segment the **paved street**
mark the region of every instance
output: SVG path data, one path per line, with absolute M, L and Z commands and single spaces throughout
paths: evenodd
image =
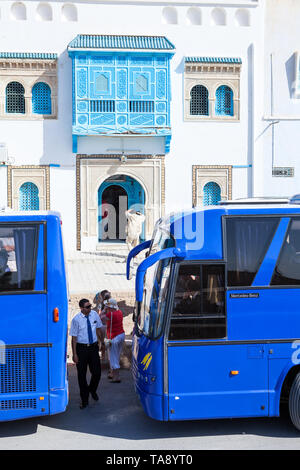
M 25 420 L 18 422 L 0 423 L 0 449 L 16 450 L 31 449 L 94 449 L 117 450 L 166 450 L 181 451 L 197 449 L 201 450 L 222 449 L 300 449 L 300 434 L 296 432 L 287 419 L 249 419 L 178 422 L 166 423 L 154 421 L 145 415 L 136 397 L 132 384 L 131 374 L 129 370 L 121 370 L 122 382 L 119 384 L 112 384 L 107 380 L 105 370 L 101 379 L 100 394 L 100 401 L 91 403 L 87 409 L 79 410 L 79 397 L 76 376 L 76 370 L 74 365 L 69 365 L 70 393 L 69 407 L 65 413 L 48 417 Z

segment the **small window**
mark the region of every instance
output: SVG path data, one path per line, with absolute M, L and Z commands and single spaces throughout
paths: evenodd
M 37 186 L 33 183 L 29 182 L 27 182 L 21 185 L 19 192 L 19 209 L 24 211 L 31 210 L 39 210 L 39 192 Z
M 105 74 L 99 74 L 96 79 L 95 88 L 97 92 L 108 92 L 109 88 L 109 77 Z
M 201 85 L 197 85 L 192 88 L 190 95 L 190 114 L 193 115 L 203 115 L 207 116 L 209 113 L 209 107 L 208 92 L 207 88 Z
M 225 295 L 225 270 L 224 265 L 216 264 L 207 265 L 193 264 L 181 264 L 179 269 L 175 292 L 169 337 L 170 340 L 205 339 L 211 339 L 224 338 L 226 334 Z
M 230 87 L 223 85 L 218 88 L 216 92 L 216 104 L 215 113 L 220 116 L 223 115 L 233 116 L 233 93 Z
M 136 76 L 135 87 L 135 92 L 136 94 L 140 94 L 147 93 L 148 91 L 148 80 L 147 76 L 143 75 L 144 74 L 140 74 Z
M 3 226 L 1 223 L 0 228 L 0 292 L 24 290 L 34 290 L 36 263 L 38 232 L 38 226 Z
M 203 189 L 203 204 L 206 205 L 216 205 L 221 199 L 221 189 L 219 185 L 214 182 L 210 182 L 206 184 L 205 185 Z
M 271 242 L 279 222 L 279 218 L 275 217 L 235 217 L 226 219 L 226 234 L 227 252 L 228 286 L 251 286 L 257 272 Z
M 32 91 L 32 112 L 35 114 L 44 114 L 46 115 L 51 114 L 51 90 L 48 84 L 41 82 L 34 84 Z
M 6 112 L 8 113 L 25 114 L 25 96 L 24 98 L 25 91 L 23 85 L 18 82 L 10 82 L 6 88 Z
M 300 285 L 300 219 L 293 219 L 290 225 L 286 239 L 284 243 L 272 278 L 271 285 Z

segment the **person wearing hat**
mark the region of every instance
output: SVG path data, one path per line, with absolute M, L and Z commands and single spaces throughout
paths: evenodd
M 110 364 L 111 374 L 111 383 L 119 383 L 121 382 L 119 373 L 120 369 L 120 357 L 125 338 L 125 333 L 123 327 L 123 313 L 118 307 L 117 300 L 110 298 L 107 303 L 105 311 L 106 329 L 106 333 L 107 337 L 110 341 L 110 346 L 108 350 L 108 355 Z

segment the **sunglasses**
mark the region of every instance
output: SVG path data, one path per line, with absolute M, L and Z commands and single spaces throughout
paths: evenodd
M 93 306 L 91 305 L 89 305 L 82 308 L 86 309 L 89 309 Z

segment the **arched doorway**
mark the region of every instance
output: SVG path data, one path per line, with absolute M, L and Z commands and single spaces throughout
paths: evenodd
M 106 179 L 99 188 L 98 193 L 98 237 L 99 241 L 121 242 L 126 240 L 126 219 L 125 212 L 129 209 L 134 209 L 145 214 L 145 193 L 140 183 L 132 177 L 125 175 L 115 175 Z M 144 240 L 144 234 L 145 230 L 144 227 L 141 236 L 141 240 Z

